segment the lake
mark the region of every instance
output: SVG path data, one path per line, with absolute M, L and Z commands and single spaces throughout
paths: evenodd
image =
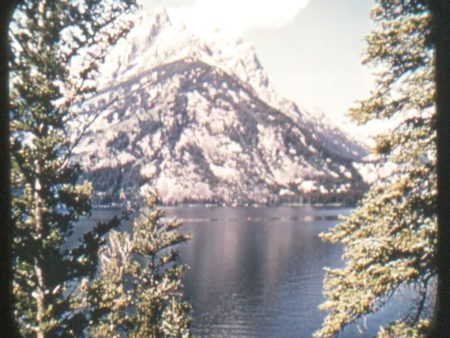
M 325 315 L 317 306 L 323 301 L 322 291 L 324 267 L 342 267 L 342 246 L 326 243 L 318 238 L 318 234 L 339 223 L 337 216 L 350 214 L 351 208 L 294 206 L 260 207 L 216 207 L 194 206 L 190 207 L 165 207 L 168 216 L 175 216 L 184 222 L 183 230 L 193 235 L 193 239 L 180 247 L 182 258 L 190 267 L 184 281 L 186 294 L 194 307 L 192 331 L 198 337 L 311 337 L 312 333 L 319 328 Z M 347 328 L 340 337 L 372 337 L 380 325 L 404 308 L 401 301 L 396 301 L 379 314 L 369 317 L 366 325 L 362 322 Z M 114 210 L 99 210 L 94 213 L 94 219 L 101 219 L 114 214 Z

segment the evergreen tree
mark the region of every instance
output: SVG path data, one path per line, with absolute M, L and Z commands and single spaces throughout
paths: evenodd
M 84 236 L 78 246 L 70 248 L 65 244 L 73 231 L 74 224 L 83 216 L 90 215 L 90 184 L 79 182 L 80 168 L 70 162 L 71 146 L 65 125 L 73 117 L 74 107 L 95 92 L 94 79 L 97 67 L 104 57 L 109 45 L 113 44 L 129 30 L 131 23 L 121 17 L 134 8 L 134 0 L 114 1 L 88 0 L 24 0 L 16 7 L 10 27 L 10 38 L 11 136 L 12 172 L 11 179 L 12 195 L 13 241 L 15 313 L 22 336 L 50 337 L 59 336 L 63 337 L 80 336 L 88 320 L 87 314 L 77 310 L 79 298 L 75 288 L 82 278 L 93 278 L 96 271 L 98 249 L 102 242 L 101 238 L 118 220 L 105 224 L 100 224 Z M 70 71 L 77 63 L 77 72 Z
M 190 305 L 184 301 L 181 291 L 181 278 L 187 267 L 180 263 L 178 253 L 173 247 L 188 240 L 190 236 L 179 232 L 180 223 L 175 220 L 163 221 L 164 213 L 161 209 L 156 208 L 156 199 L 153 195 L 149 200 L 149 208 L 142 211 L 139 217 L 133 222 L 133 233 L 112 231 L 109 237 L 109 246 L 102 251 L 100 269 L 101 277 L 91 284 L 85 282 L 83 286 L 86 296 L 85 306 L 92 304 L 94 309 L 90 327 L 91 337 L 146 337 L 150 338 L 165 337 L 189 337 L 190 315 Z
M 329 312 L 320 330 L 315 333 L 315 337 L 328 337 L 336 335 L 347 325 L 383 308 L 398 290 L 414 289 L 416 296 L 411 302 L 409 310 L 378 331 L 378 337 L 418 337 L 424 335 L 429 324 L 436 271 L 436 153 L 435 138 L 436 118 L 434 108 L 434 60 L 431 18 L 426 2 L 421 0 L 377 0 L 371 14 L 376 26 L 367 39 L 368 46 L 364 63 L 374 66 L 376 70 L 376 82 L 370 98 L 361 102 L 349 113 L 357 122 L 364 123 L 376 119 L 388 120 L 396 126 L 392 131 L 376 136 L 374 153 L 378 160 L 381 177 L 372 187 L 358 208 L 341 224 L 321 235 L 326 241 L 344 243 L 345 267 L 338 269 L 327 269 L 324 284 L 324 293 L 326 300 L 320 307 Z

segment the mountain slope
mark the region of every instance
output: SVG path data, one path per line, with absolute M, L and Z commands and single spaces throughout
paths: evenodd
M 126 40 L 119 44 L 103 68 L 100 80 L 102 88 L 98 95 L 84 105 L 84 120 L 79 120 L 80 125 L 90 120 L 87 133 L 76 149 L 78 159 L 87 171 L 87 177 L 93 182 L 96 204 L 109 204 L 140 197 L 147 189 L 156 188 L 163 202 L 168 204 L 202 202 L 234 204 L 312 201 L 352 200 L 360 195 L 366 186 L 352 163 L 364 154 L 364 150 L 345 137 L 340 131 L 299 110 L 295 104 L 282 98 L 271 88 L 267 77 L 252 48 L 241 42 L 205 41 L 191 34 L 179 23 L 173 22 L 164 10 L 151 15 L 144 14 Z M 74 134 L 80 130 L 74 125 Z

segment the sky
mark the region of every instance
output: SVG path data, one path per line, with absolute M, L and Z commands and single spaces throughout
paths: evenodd
M 368 97 L 372 83 L 371 70 L 360 64 L 365 45 L 364 40 L 371 28 L 369 12 L 374 0 L 146 0 L 140 0 L 144 8 L 148 10 L 158 7 L 164 6 L 173 8 L 179 17 L 186 22 L 187 26 L 198 34 L 208 35 L 212 32 L 220 31 L 223 35 L 231 37 L 240 37 L 254 46 L 261 63 L 267 72 L 272 85 L 284 96 L 293 100 L 302 107 L 309 109 L 320 109 L 332 120 L 348 129 L 352 126 L 345 114 L 356 100 Z

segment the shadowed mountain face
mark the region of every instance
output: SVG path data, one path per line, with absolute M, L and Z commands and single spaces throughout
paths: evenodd
M 96 204 L 111 204 L 139 198 L 149 189 L 155 188 L 164 203 L 215 203 L 234 204 L 312 201 L 352 201 L 364 191 L 365 185 L 353 164 L 364 155 L 364 150 L 326 122 L 299 110 L 295 104 L 279 96 L 272 88 L 252 48 L 242 42 L 204 41 L 188 32 L 181 24 L 173 23 L 164 10 L 155 14 L 142 16 L 129 36 L 116 47 L 102 69 L 101 88 L 97 96 L 84 104 L 82 117 L 72 127 L 74 137 L 82 129 L 79 125 L 89 125 L 86 135 L 76 148 L 77 159 L 81 162 L 94 186 Z

